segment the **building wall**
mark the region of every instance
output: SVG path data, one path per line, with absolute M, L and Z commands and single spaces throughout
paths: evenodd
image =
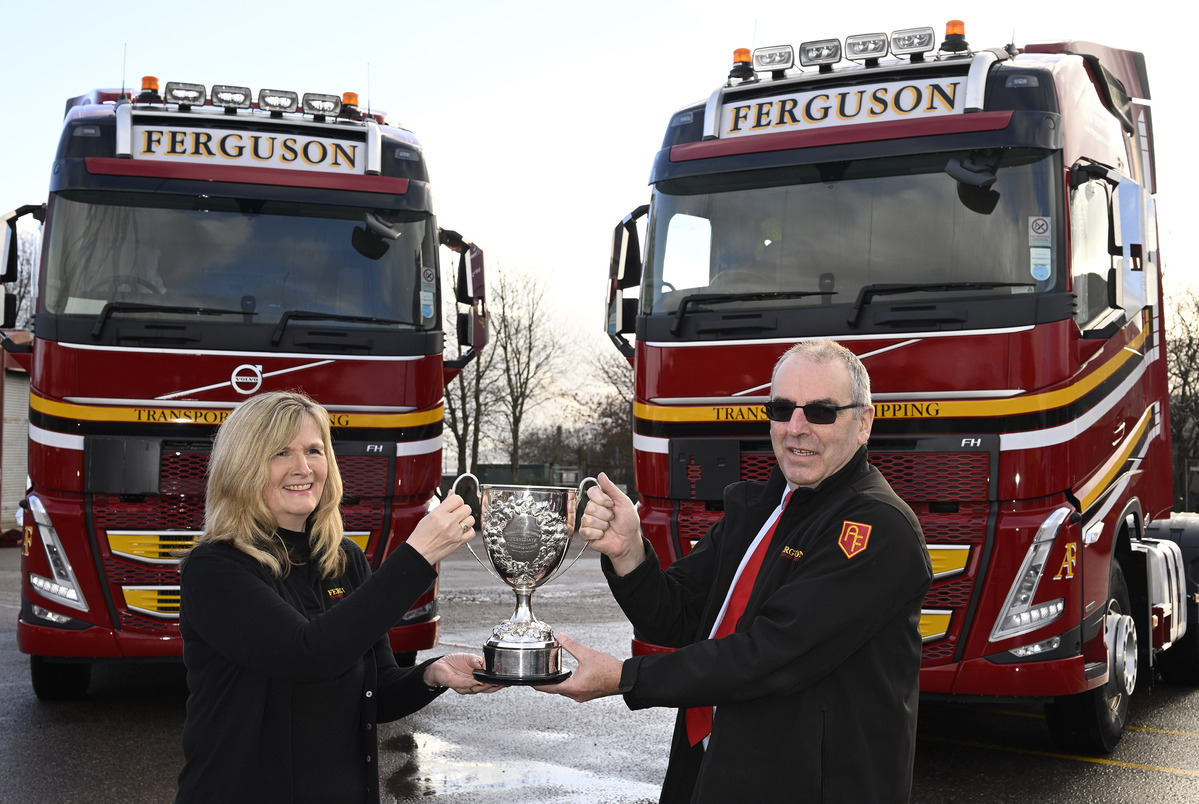
M 16 527 L 15 514 L 25 491 L 28 468 L 27 453 L 29 376 L 23 372 L 4 370 L 3 443 L 3 456 L 0 465 L 0 532 Z
M 0 404 L 2 419 L 0 430 L 0 535 L 17 528 L 15 517 L 19 504 L 25 493 L 28 470 L 27 450 L 28 442 L 29 375 L 19 367 L 7 352 L 0 352 L 0 391 L 3 395 Z M 7 334 L 17 343 L 24 343 L 30 340 L 29 332 L 8 330 Z

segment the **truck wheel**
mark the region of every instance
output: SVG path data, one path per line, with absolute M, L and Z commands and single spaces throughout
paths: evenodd
M 37 698 L 46 701 L 53 701 L 75 699 L 83 696 L 87 691 L 91 677 L 91 665 L 87 663 L 68 663 L 48 661 L 44 656 L 30 656 L 30 672 L 32 685 Z
M 1059 696 L 1046 706 L 1046 719 L 1054 739 L 1067 748 L 1096 753 L 1110 753 L 1120 741 L 1127 718 L 1130 699 L 1135 689 L 1138 665 L 1137 632 L 1132 618 L 1129 594 L 1119 562 L 1113 558 L 1104 628 L 1108 655 L 1108 680 L 1103 686 L 1071 696 Z

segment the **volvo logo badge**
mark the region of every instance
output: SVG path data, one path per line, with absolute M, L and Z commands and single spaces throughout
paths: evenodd
M 251 395 L 261 388 L 263 377 L 261 365 L 243 364 L 235 368 L 231 377 L 231 385 L 236 392 L 245 395 Z

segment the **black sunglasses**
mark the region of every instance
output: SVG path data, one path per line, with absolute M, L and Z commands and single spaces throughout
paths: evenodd
M 775 399 L 769 401 L 764 404 L 766 415 L 772 422 L 789 423 L 796 409 L 801 409 L 807 421 L 812 424 L 828 425 L 835 422 L 839 411 L 855 408 L 866 407 L 861 404 L 852 404 L 840 406 L 836 406 L 820 403 L 811 403 L 801 406 L 788 400 Z

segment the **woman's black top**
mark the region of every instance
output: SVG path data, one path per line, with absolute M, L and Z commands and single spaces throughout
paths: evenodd
M 311 554 L 307 534 L 278 530 L 293 562 L 288 574 L 280 579 L 254 558 L 228 544 L 203 544 L 192 550 L 182 566 L 180 623 L 190 691 L 183 734 L 185 764 L 179 776 L 178 804 L 221 802 L 357 803 L 378 801 L 376 723 L 394 720 L 423 707 L 440 693 L 425 686 L 422 673 L 429 662 L 403 670 L 396 665 L 386 633 L 433 583 L 437 573 L 416 550 L 404 543 L 372 575 L 362 551 L 347 538 L 342 544 L 347 557 L 345 572 L 335 578 L 321 578 Z

